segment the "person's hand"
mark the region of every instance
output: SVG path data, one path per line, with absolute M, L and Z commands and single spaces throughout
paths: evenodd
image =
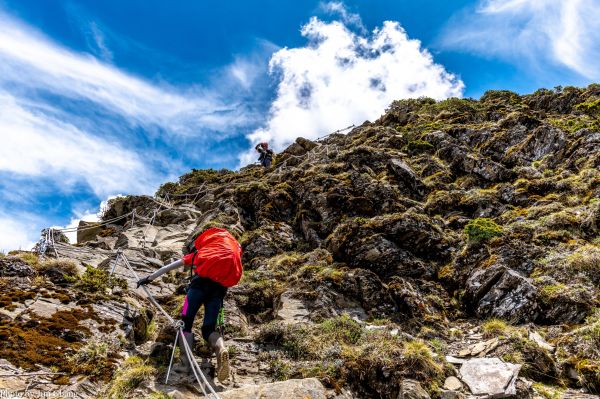
M 146 277 L 139 279 L 137 282 L 137 284 L 136 288 L 138 288 L 143 285 L 146 285 L 152 281 L 147 277 Z

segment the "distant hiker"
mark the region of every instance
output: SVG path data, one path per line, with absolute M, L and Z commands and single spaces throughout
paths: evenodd
M 260 163 L 262 166 L 267 168 L 271 166 L 273 158 L 274 153 L 270 148 L 269 150 L 268 143 L 266 142 L 262 142 L 255 147 L 256 151 L 259 152 L 260 155 L 258 159 Z
M 183 266 L 190 266 L 195 274 L 192 279 L 187 289 L 187 294 L 182 308 L 183 332 L 188 345 L 193 348 L 194 337 L 192 331 L 193 321 L 200 307 L 204 304 L 204 318 L 201 330 L 203 338 L 207 341 L 215 352 L 217 359 L 217 378 L 223 383 L 229 376 L 229 356 L 222 337 L 216 330 L 217 320 L 228 288 L 237 284 L 242 276 L 241 247 L 237 240 L 225 229 L 217 228 L 209 228 L 197 237 L 194 242 L 195 250 L 181 259 L 163 267 L 152 274 L 137 281 L 137 287 L 147 284 L 165 273 Z M 181 372 L 190 373 L 191 365 L 186 355 L 185 347 L 180 337 L 179 344 L 181 365 L 177 366 L 176 370 Z

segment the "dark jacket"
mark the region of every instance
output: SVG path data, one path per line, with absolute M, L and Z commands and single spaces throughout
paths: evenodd
M 260 154 L 258 159 L 262 166 L 265 167 L 270 167 L 272 163 L 273 157 L 274 152 L 270 149 L 266 149 L 266 151 L 262 146 L 258 145 L 257 144 L 256 149 Z

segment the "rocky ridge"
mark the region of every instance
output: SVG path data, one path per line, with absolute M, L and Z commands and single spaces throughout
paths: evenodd
M 244 248 L 245 273 L 242 282 L 228 293 L 226 334 L 235 373 L 228 385 L 214 384 L 224 398 L 301 396 L 334 398 L 595 397 L 600 391 L 600 238 L 600 85 L 584 88 L 559 88 L 522 96 L 506 91 L 489 91 L 479 100 L 453 99 L 437 102 L 427 98 L 395 101 L 379 120 L 315 141 L 300 138 L 277 157 L 273 169 L 250 166 L 237 171 L 195 170 L 160 188 L 155 198 L 133 196 L 113 199 L 102 220 L 122 219 L 108 225 L 86 226 L 75 246 L 58 241 L 43 261 L 29 253 L 15 253 L 0 260 L 0 370 L 0 386 L 9 389 L 69 390 L 82 397 L 196 397 L 199 392 L 192 382 L 179 377 L 163 385 L 174 332 L 134 288 L 135 279 L 127 269 L 117 265 L 114 277 L 108 277 L 118 250 L 125 254 L 138 274 L 145 275 L 188 250 L 194 237 L 209 226 L 224 226 L 237 235 Z M 175 316 L 182 301 L 186 273 L 174 273 L 149 286 L 155 296 Z M 208 375 L 214 374 L 208 350 L 199 342 L 194 349 Z

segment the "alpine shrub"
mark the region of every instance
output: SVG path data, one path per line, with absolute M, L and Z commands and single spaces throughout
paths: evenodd
M 488 218 L 477 218 L 468 222 L 464 229 L 464 230 L 468 237 L 469 241 L 474 242 L 485 241 L 494 237 L 503 235 L 502 227 L 497 224 L 492 220 Z

